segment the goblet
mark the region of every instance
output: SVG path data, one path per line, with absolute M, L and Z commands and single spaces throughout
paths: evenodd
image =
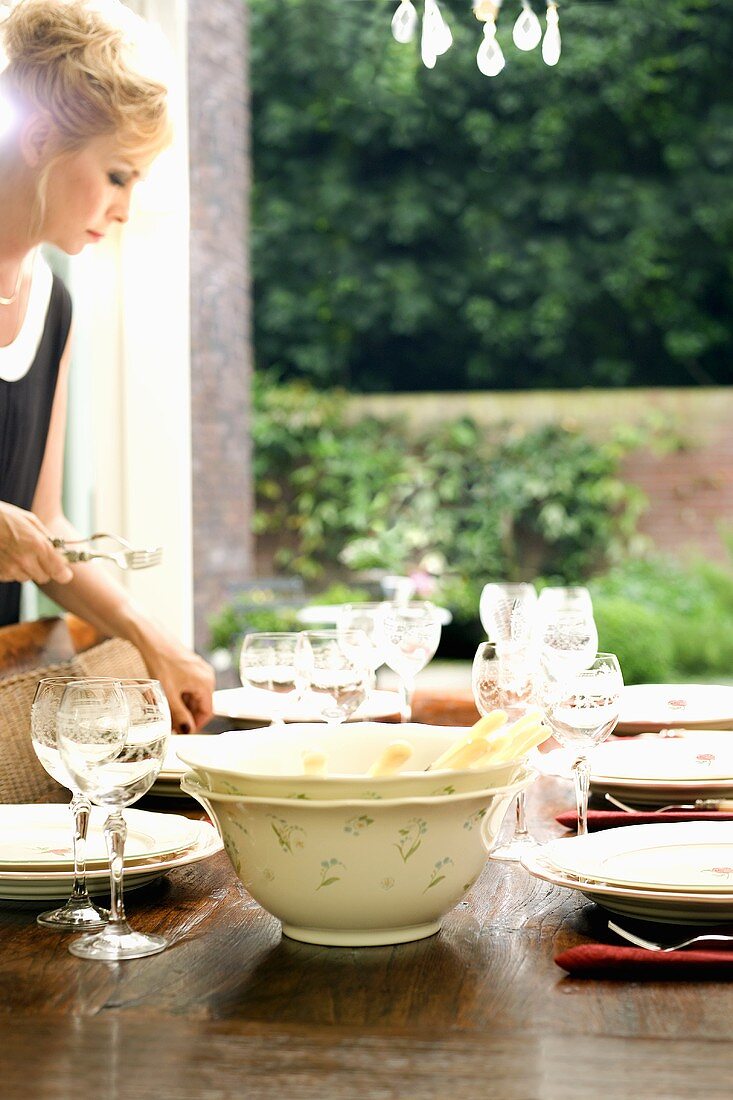
M 538 709 L 536 701 L 536 663 L 534 651 L 528 641 L 481 642 L 476 652 L 472 668 L 472 687 L 474 700 L 480 713 L 485 715 L 497 709 L 505 710 L 511 723 L 526 714 Z M 517 862 L 529 851 L 540 846 L 528 831 L 526 820 L 526 799 L 523 791 L 515 799 L 515 827 L 508 841 L 490 852 L 490 859 Z
M 401 606 L 385 605 L 381 624 L 385 663 L 400 677 L 402 694 L 401 718 L 403 722 L 410 721 L 412 713 L 412 701 L 416 676 L 430 661 L 438 648 L 441 632 L 441 625 L 436 608 L 429 601 L 413 602 Z
M 57 711 L 66 686 L 75 677 L 67 676 L 41 679 L 38 683 L 31 708 L 31 738 L 35 753 L 46 772 L 61 785 L 73 792 L 69 809 L 73 817 L 73 847 L 74 875 L 71 895 L 65 904 L 59 908 L 41 913 L 36 920 L 41 926 L 62 930 L 100 930 L 109 918 L 109 911 L 93 904 L 86 887 L 86 841 L 91 805 L 89 799 L 79 791 L 78 786 L 63 764 L 57 744 L 56 727 Z
M 539 609 L 537 627 L 537 644 L 542 662 L 548 666 L 570 673 L 587 668 L 595 657 L 598 646 L 598 634 L 591 609 L 584 605 L 568 607 L 562 605 L 548 610 Z
M 160 771 L 171 729 L 170 711 L 159 681 L 147 679 L 77 680 L 67 684 L 57 713 L 57 740 L 62 759 L 73 779 L 94 804 L 110 808 L 105 825 L 105 834 L 110 860 L 111 905 L 109 922 L 99 934 L 84 936 L 70 943 L 70 952 L 83 958 L 113 961 L 147 956 L 162 951 L 168 942 L 162 937 L 136 933 L 126 921 L 123 894 L 124 850 L 127 828 L 121 811 L 148 791 Z
M 331 725 L 338 725 L 352 715 L 365 699 L 372 683 L 371 647 L 365 634 L 358 630 L 329 630 L 325 631 L 304 631 L 302 645 L 298 652 L 299 669 L 307 685 L 307 691 L 323 719 Z
M 479 611 L 480 620 L 489 640 L 521 641 L 529 638 L 532 632 L 537 601 L 537 592 L 531 583 L 501 583 L 488 583 L 484 587 L 480 596 Z
M 578 836 L 587 834 L 587 812 L 590 778 L 590 766 L 587 756 L 588 750 L 604 741 L 615 727 L 618 719 L 623 680 L 617 657 L 613 654 L 599 653 L 587 668 L 568 672 L 566 668 L 549 665 L 544 666 L 540 693 L 545 719 L 558 742 L 565 746 L 576 750 L 577 755 L 572 767 L 575 785 L 578 819 Z
M 506 710 L 514 702 L 517 717 L 524 713 L 529 705 L 528 683 L 519 684 L 519 698 L 510 686 L 510 680 L 526 680 L 535 657 L 532 648 L 535 629 L 537 594 L 532 583 L 493 582 L 484 586 L 480 598 L 479 615 L 490 644 L 504 646 L 501 661 L 497 654 L 494 663 L 485 663 L 478 680 L 473 676 L 474 696 L 479 711 L 484 704 L 490 710 L 499 706 Z M 526 793 L 522 790 L 515 799 L 515 830 L 507 843 L 493 850 L 490 858 L 517 862 L 525 851 L 536 844 L 526 827 Z M 498 693 L 500 677 L 502 682 L 500 694 L 501 701 L 491 705 L 487 692 L 489 685 L 494 681 Z M 477 696 L 478 691 L 483 693 L 481 705 Z M 527 704 L 524 709 L 517 709 L 521 703 Z M 474 664 L 482 651 L 480 646 Z
M 275 632 L 271 633 L 253 633 L 245 636 L 240 654 L 239 669 L 242 685 L 251 688 L 253 706 L 270 717 L 272 726 L 283 726 L 287 715 L 293 713 L 293 708 L 302 698 L 306 688 L 306 682 L 299 670 L 297 655 L 302 644 L 301 634 L 296 632 Z
M 343 605 L 339 614 L 338 625 L 339 631 L 359 630 L 363 632 L 367 641 L 370 664 L 373 674 L 385 663 L 382 623 L 386 606 L 385 602 L 362 602 Z

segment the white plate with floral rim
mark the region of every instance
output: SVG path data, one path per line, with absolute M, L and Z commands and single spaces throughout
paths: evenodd
M 60 804 L 30 804 L 26 805 L 0 805 L 0 870 L 27 871 L 41 870 L 60 871 L 73 868 L 72 817 L 68 807 Z M 193 843 L 196 833 L 193 822 L 181 816 L 131 809 L 123 811 L 128 830 L 125 846 L 125 862 L 130 864 L 183 851 Z M 107 867 L 108 858 L 103 829 L 107 811 L 94 806 L 91 811 L 87 839 L 87 868 Z
M 547 857 L 543 848 L 537 853 L 531 853 L 522 857 L 522 865 L 534 877 L 558 886 L 581 893 L 591 901 L 616 914 L 659 923 L 711 925 L 733 921 L 733 887 L 731 893 L 712 893 L 633 888 L 610 883 L 591 881 L 561 870 Z
M 700 731 L 679 738 L 653 737 L 632 740 L 626 739 L 607 742 L 594 749 L 589 757 L 593 782 L 649 782 L 655 785 L 669 784 L 708 785 L 715 782 L 733 782 L 733 735 L 726 731 Z
M 126 859 L 124 882 L 126 891 L 147 885 L 174 869 L 191 865 L 223 850 L 223 844 L 215 828 L 206 821 L 190 822 L 192 829 L 192 842 L 184 852 L 148 858 L 128 867 Z M 0 899 L 12 901 L 43 902 L 67 899 L 72 888 L 73 876 L 72 871 L 11 871 L 1 870 L 0 875 Z M 104 868 L 87 871 L 87 887 L 91 896 L 109 895 L 109 870 Z
M 643 684 L 624 687 L 616 733 L 635 733 L 679 728 L 714 729 L 733 729 L 733 687 L 724 685 L 686 684 Z
M 253 722 L 269 723 L 272 719 L 272 715 L 264 714 L 260 702 L 261 695 L 260 691 L 253 698 L 253 692 L 246 687 L 216 690 L 213 694 L 214 713 L 220 717 Z M 376 689 L 369 693 L 365 700 L 348 720 L 353 721 L 381 720 L 389 718 L 397 718 L 400 713 L 401 700 L 398 692 Z M 284 722 L 324 722 L 316 709 L 307 699 L 293 705 L 291 710 L 285 713 Z
M 644 890 L 662 890 L 689 893 L 733 893 L 733 821 L 700 821 L 629 826 L 552 841 L 544 846 L 543 854 L 559 871 L 584 879 Z

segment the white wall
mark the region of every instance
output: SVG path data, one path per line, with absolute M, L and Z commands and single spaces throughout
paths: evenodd
M 135 596 L 186 643 L 192 643 L 193 625 L 189 332 L 188 162 L 185 83 L 186 49 L 186 0 L 129 0 L 129 6 L 160 25 L 172 46 L 179 89 L 175 102 L 176 140 L 173 147 L 157 160 L 148 179 L 136 186 L 130 220 L 122 232 L 87 250 L 69 264 L 75 319 L 75 345 L 69 433 L 69 510 L 73 521 L 122 534 L 137 545 L 164 545 L 164 562 L 160 568 L 122 576 Z

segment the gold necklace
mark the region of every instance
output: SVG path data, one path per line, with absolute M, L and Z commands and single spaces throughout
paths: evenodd
M 8 306 L 14 303 L 18 296 L 21 286 L 24 269 L 24 263 L 21 262 L 18 274 L 14 291 L 10 297 L 5 297 L 0 294 L 0 305 L 4 306 Z

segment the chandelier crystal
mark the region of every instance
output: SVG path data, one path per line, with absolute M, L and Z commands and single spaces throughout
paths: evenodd
M 546 25 L 544 38 L 540 21 L 529 0 L 521 0 L 521 10 L 513 25 L 512 38 L 515 46 L 521 51 L 529 52 L 542 42 L 542 58 L 548 66 L 558 65 L 561 52 L 558 5 L 557 0 L 547 0 Z M 500 44 L 497 39 L 497 22 L 503 0 L 473 0 L 473 9 L 476 19 L 483 23 L 483 37 L 476 55 L 477 66 L 482 74 L 491 77 L 497 76 L 505 67 L 506 61 Z M 438 6 L 437 0 L 424 0 L 420 47 L 422 62 L 430 69 L 434 68 L 438 57 L 449 49 L 453 40 L 451 31 Z M 397 42 L 405 44 L 415 39 L 419 16 L 411 0 L 400 0 L 391 22 L 392 34 Z

